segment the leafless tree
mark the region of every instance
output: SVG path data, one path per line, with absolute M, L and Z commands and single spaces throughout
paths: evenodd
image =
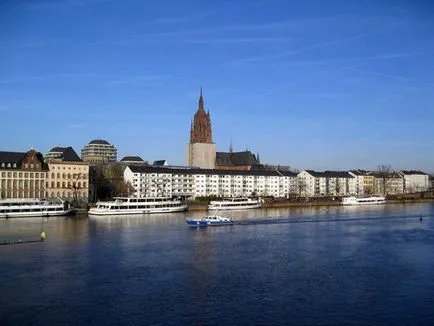
M 393 172 L 394 172 L 390 164 L 384 164 L 378 166 L 378 178 L 380 179 L 383 195 L 387 195 L 388 192 L 391 184 L 393 180 L 392 179 Z
M 303 193 L 305 193 L 307 189 L 307 184 L 305 180 L 301 179 L 299 179 L 298 182 L 298 188 L 300 197 Z

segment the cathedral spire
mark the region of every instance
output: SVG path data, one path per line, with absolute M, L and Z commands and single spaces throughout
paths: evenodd
M 204 102 L 202 92 L 202 86 L 200 89 L 199 105 L 199 110 L 205 111 L 204 110 Z
M 193 122 L 190 134 L 190 143 L 205 143 L 212 144 L 212 132 L 210 115 L 209 108 L 207 113 L 205 110 L 204 105 L 202 86 L 200 89 L 199 105 L 197 112 L 195 113 Z

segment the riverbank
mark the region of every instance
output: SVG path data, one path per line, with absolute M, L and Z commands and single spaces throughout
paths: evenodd
M 335 206 L 340 206 L 341 202 L 337 200 L 333 201 L 308 201 L 292 202 L 288 201 L 282 202 L 270 202 L 262 203 L 262 208 L 275 208 L 298 207 Z M 434 198 L 432 199 L 399 199 L 387 200 L 386 204 L 402 204 L 423 203 L 434 202 Z M 188 211 L 208 211 L 208 204 L 194 204 L 188 203 Z

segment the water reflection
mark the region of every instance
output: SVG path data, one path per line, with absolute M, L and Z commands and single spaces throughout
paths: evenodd
M 0 241 L 30 240 L 38 239 L 41 230 L 45 230 L 49 240 L 72 242 L 85 241 L 89 236 L 114 230 L 131 230 L 145 228 L 150 228 L 155 231 L 181 225 L 187 228 L 185 221 L 188 218 L 198 218 L 210 213 L 205 211 L 192 211 L 179 213 L 163 214 L 153 214 L 141 216 L 125 216 L 91 217 L 83 216 L 39 218 L 13 218 L 0 220 Z M 222 211 L 217 213 L 231 218 L 237 223 L 246 224 L 265 223 L 306 222 L 331 221 L 335 220 L 344 221 L 355 219 L 384 219 L 391 218 L 418 219 L 422 216 L 426 220 L 433 216 L 433 205 L 429 204 L 406 204 L 363 206 L 329 206 L 295 207 L 268 209 L 258 209 L 238 211 Z M 212 233 L 228 232 L 232 227 L 219 227 L 200 230 L 190 233 L 198 241 Z

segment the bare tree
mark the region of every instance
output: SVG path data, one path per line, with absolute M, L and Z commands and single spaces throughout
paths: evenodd
M 82 189 L 81 183 L 79 183 L 79 174 L 73 174 L 73 179 L 70 185 L 69 184 L 69 189 L 71 189 L 73 193 L 73 199 L 75 205 L 78 199 L 78 194 L 80 190 L 81 189 Z
M 306 192 L 307 188 L 307 184 L 305 180 L 301 179 L 299 179 L 298 182 L 298 187 L 299 195 L 301 196 L 302 194 Z
M 392 175 L 394 171 L 393 170 L 390 164 L 384 164 L 378 166 L 378 178 L 380 179 L 383 195 L 387 195 L 388 192 L 392 181 Z

